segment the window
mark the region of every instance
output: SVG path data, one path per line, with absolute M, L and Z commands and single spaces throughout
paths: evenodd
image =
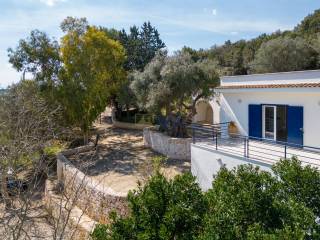
M 263 109 L 263 137 L 269 139 L 276 140 L 276 135 L 277 135 L 275 130 L 276 128 L 276 107 L 274 106 L 264 106 Z

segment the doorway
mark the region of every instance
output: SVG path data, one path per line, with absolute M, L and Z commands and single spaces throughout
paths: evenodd
M 303 106 L 278 105 L 268 104 L 249 104 L 248 108 L 249 114 L 248 129 L 249 127 L 249 137 L 262 138 L 273 140 L 280 142 L 286 142 L 292 144 L 296 146 L 303 146 L 304 132 L 303 128 L 304 126 L 304 110 Z
M 268 139 L 277 141 L 286 142 L 287 140 L 287 121 L 286 106 L 285 106 L 264 105 L 262 111 L 262 137 Z

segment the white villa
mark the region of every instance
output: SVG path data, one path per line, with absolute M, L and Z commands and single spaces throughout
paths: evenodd
M 290 72 L 222 77 L 220 87 L 215 90 L 214 97 L 209 101 L 198 102 L 197 113 L 193 122 L 207 124 L 193 128 L 193 143 L 191 147 L 192 172 L 197 177 L 202 189 L 210 188 L 213 176 L 223 165 L 230 169 L 240 164 L 250 163 L 259 166 L 265 170 L 270 170 L 271 165 L 281 158 L 288 158 L 295 155 L 305 164 L 309 164 L 320 167 L 320 70 Z

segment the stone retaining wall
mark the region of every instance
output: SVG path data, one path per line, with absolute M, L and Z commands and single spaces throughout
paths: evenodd
M 90 235 L 96 226 L 97 222 L 93 220 L 85 214 L 84 215 L 83 211 L 76 206 L 72 205 L 72 201 L 67 200 L 71 200 L 61 194 L 57 194 L 54 188 L 55 188 L 56 184 L 50 180 L 46 180 L 45 186 L 44 203 L 49 215 L 55 219 L 54 224 L 57 229 L 57 233 L 71 237 L 72 234 L 74 240 L 75 239 L 82 240 L 89 239 Z M 64 234 L 61 233 L 64 227 L 64 226 L 68 226 L 70 231 L 64 232 Z
M 190 145 L 193 139 L 189 138 L 173 138 L 166 135 L 160 132 L 156 131 L 154 127 L 147 127 L 149 128 L 144 128 L 143 132 L 144 140 L 144 146 L 149 147 L 155 151 L 164 155 L 172 159 L 190 160 L 191 158 L 191 154 Z
M 59 153 L 57 157 L 57 170 L 58 180 L 64 187 L 65 194 L 76 200 L 76 205 L 90 217 L 96 221 L 103 223 L 108 222 L 109 215 L 112 211 L 116 211 L 119 215 L 124 216 L 128 213 L 127 197 L 122 193 L 115 192 L 114 190 L 101 184 L 96 180 L 91 178 L 75 167 L 67 158 L 69 156 L 78 152 L 78 153 L 89 150 L 87 146 Z

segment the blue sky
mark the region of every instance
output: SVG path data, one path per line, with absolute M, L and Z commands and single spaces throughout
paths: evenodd
M 90 23 L 119 29 L 123 28 L 127 29 L 134 24 L 139 26 L 145 21 L 149 21 L 156 26 L 168 48 L 171 52 L 186 45 L 195 48 L 208 48 L 215 44 L 220 44 L 229 39 L 233 41 L 253 38 L 264 32 L 269 33 L 279 29 L 284 30 L 291 29 L 307 15 L 320 7 L 320 0 L 0 0 L 0 87 L 5 87 L 9 84 L 20 79 L 21 74 L 15 72 L 8 63 L 7 48 L 16 46 L 19 39 L 27 37 L 32 29 L 39 29 L 58 39 L 62 36 L 59 27 L 60 22 L 67 16 L 86 17 Z

